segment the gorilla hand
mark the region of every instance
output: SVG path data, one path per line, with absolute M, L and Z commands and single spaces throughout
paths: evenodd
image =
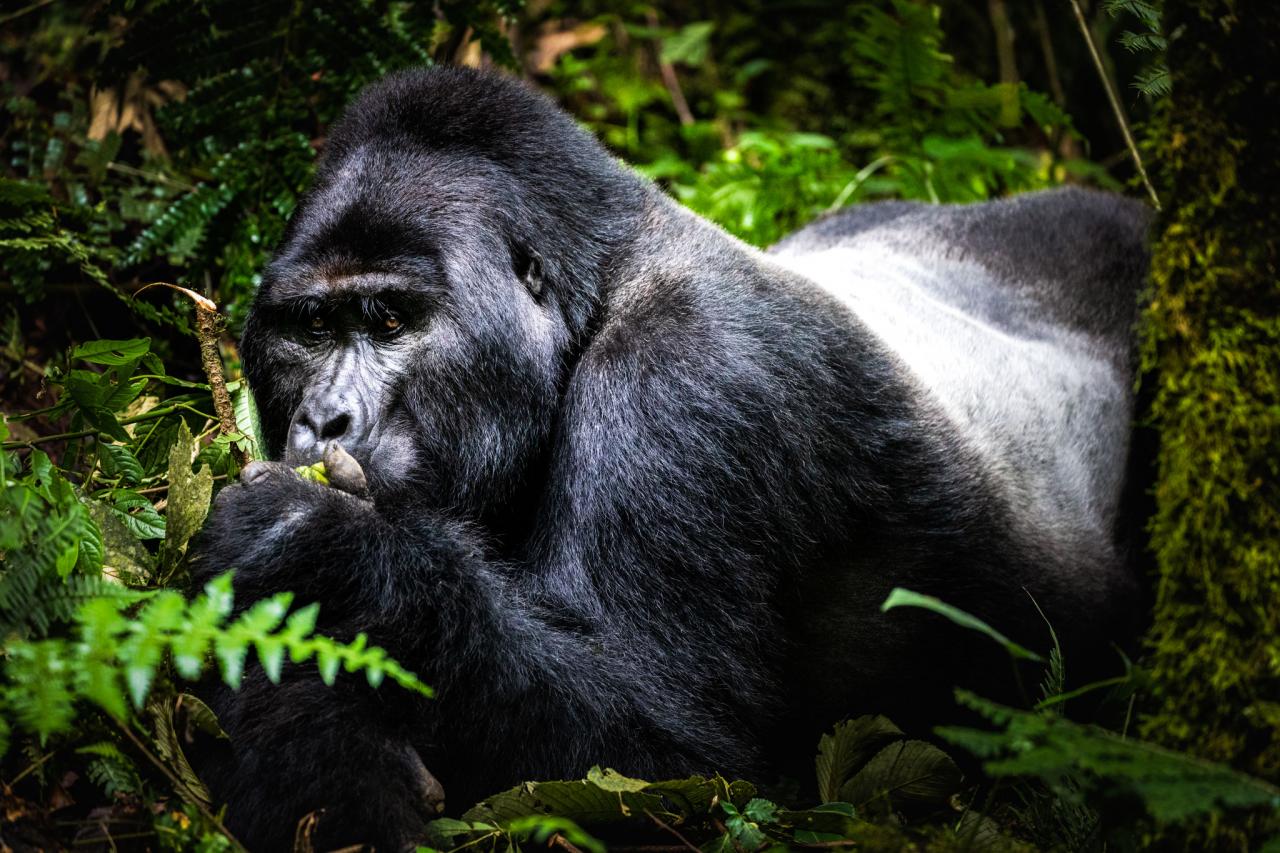
M 306 480 L 282 462 L 253 462 L 244 468 L 239 483 L 223 489 L 216 499 L 209 519 L 196 544 L 192 570 L 197 583 L 234 568 L 237 599 L 242 606 L 281 590 L 291 590 L 304 601 L 318 600 L 324 605 L 342 602 L 335 594 L 346 585 L 339 574 L 375 542 L 383 523 L 370 501 Z
M 390 688 L 374 691 L 358 676 L 340 677 L 336 685 L 327 688 L 312 665 L 287 665 L 279 685 L 271 684 L 259 666 L 249 667 L 238 691 L 212 682 L 201 691 L 232 739 L 196 759 L 219 801 L 229 804 L 233 830 L 263 850 L 288 847 L 300 817 L 319 811 L 319 821 L 312 842 L 324 850 L 364 842 L 395 851 L 422 842 L 425 824 L 443 809 L 443 790 L 422 761 L 416 745 L 424 712 L 420 698 Z M 376 579 L 351 568 L 401 564 L 418 550 L 384 519 L 367 496 L 368 488 L 358 462 L 333 445 L 324 457 L 329 486 L 305 479 L 284 463 L 254 462 L 244 468 L 239 484 L 223 489 L 198 543 L 192 569 L 196 581 L 234 567 L 238 610 L 283 589 L 295 592 L 300 602 L 321 601 L 321 631 L 344 640 L 371 627 L 367 608 L 379 608 L 396 594 Z M 378 625 L 373 638 L 413 669 L 420 642 L 411 643 L 390 623 Z M 287 739 L 292 747 L 285 752 L 276 747 Z

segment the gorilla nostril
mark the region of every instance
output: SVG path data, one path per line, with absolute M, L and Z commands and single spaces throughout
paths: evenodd
M 343 413 L 335 416 L 325 422 L 318 436 L 320 440 L 337 438 L 345 435 L 350 425 L 351 419 L 349 414 Z

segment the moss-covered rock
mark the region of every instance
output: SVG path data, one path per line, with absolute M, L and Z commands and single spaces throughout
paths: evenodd
M 1149 131 L 1163 207 L 1153 258 L 1152 301 L 1145 321 L 1144 364 L 1154 398 L 1148 414 L 1160 437 L 1151 535 L 1158 576 L 1148 662 L 1156 685 L 1140 724 L 1143 737 L 1274 780 L 1280 780 L 1280 274 L 1280 75 L 1274 73 L 1280 48 L 1280 5 L 1272 0 L 1167 0 L 1164 12 L 1174 90 Z M 1241 845 L 1261 824 L 1201 827 L 1213 846 Z

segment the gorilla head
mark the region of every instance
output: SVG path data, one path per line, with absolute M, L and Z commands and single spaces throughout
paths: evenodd
M 691 214 L 614 160 L 551 103 L 519 82 L 458 68 L 401 73 L 365 91 L 330 135 L 316 180 L 265 275 L 241 346 L 258 399 L 271 456 L 220 493 L 192 560 L 196 583 L 234 566 L 240 604 L 286 589 L 321 605 L 321 630 L 343 638 L 363 632 L 438 690 L 433 703 L 347 679 L 328 689 L 307 667 L 286 668 L 279 686 L 250 669 L 239 692 L 211 685 L 208 696 L 232 741 L 202 765 L 236 835 L 257 848 L 287 846 L 299 817 L 324 809 L 315 846 L 416 844 L 433 812 L 429 766 L 457 809 L 522 779 L 580 777 L 593 763 L 649 778 L 710 771 L 752 776 L 779 770 L 777 748 L 803 758 L 825 726 L 845 715 L 880 711 L 909 726 L 947 713 L 952 685 L 1006 680 L 1003 663 L 929 614 L 878 611 L 890 588 L 904 585 L 973 611 L 1024 643 L 1042 642 L 1041 606 L 1076 662 L 1123 630 L 1136 589 L 1120 527 L 1131 402 L 1131 325 L 1143 269 L 1143 213 L 1115 197 L 1073 189 L 965 207 L 898 204 L 842 210 L 761 254 Z M 368 472 L 371 499 L 301 480 L 287 465 L 312 460 L 336 441 Z
M 611 265 L 639 224 L 644 188 L 564 115 L 524 88 L 455 68 L 392 77 L 362 94 L 330 136 L 315 185 L 294 218 L 283 248 L 268 269 L 244 337 L 245 368 L 262 402 L 269 451 L 296 464 L 313 461 L 327 442 L 337 440 L 363 464 L 375 489 L 430 494 L 433 503 L 487 512 L 513 494 L 526 470 L 547 444 L 571 351 L 581 339 Z

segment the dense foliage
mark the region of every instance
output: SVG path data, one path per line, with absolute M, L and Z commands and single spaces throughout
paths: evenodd
M 86 4 L 39 2 L 0 12 L 0 295 L 1 426 L 0 589 L 2 838 L 10 847 L 129 842 L 167 849 L 234 849 L 184 752 L 223 735 L 211 713 L 183 685 L 203 674 L 235 684 L 251 649 L 268 673 L 310 658 L 324 681 L 358 675 L 387 689 L 430 690 L 362 639 L 316 636 L 316 610 L 284 594 L 237 612 L 229 575 L 200 591 L 186 590 L 185 550 L 216 493 L 258 449 L 252 395 L 240 380 L 234 339 L 265 259 L 280 237 L 341 106 L 364 84 L 398 68 L 438 61 L 501 65 L 538 83 L 616 152 L 688 205 L 748 242 L 763 246 L 828 210 L 881 197 L 965 202 L 1074 180 L 1120 190 L 1133 169 L 1068 4 L 899 0 L 663 4 L 366 0 L 349 2 L 107 0 Z M 1044 649 L 1013 648 L 995 629 L 933 600 L 901 591 L 885 606 L 918 605 L 1000 642 L 1041 689 L 1018 709 L 961 696 L 987 727 L 942 731 L 946 747 L 908 739 L 883 717 L 847 721 L 821 741 L 815 770 L 822 806 L 719 777 L 647 782 L 596 769 L 584 780 L 531 782 L 434 825 L 436 845 L 485 849 L 553 840 L 573 850 L 631 841 L 738 851 L 799 844 L 887 849 L 1073 849 L 1183 843 L 1249 845 L 1280 833 L 1280 709 L 1276 437 L 1280 351 L 1275 288 L 1277 218 L 1262 187 L 1275 184 L 1277 134 L 1274 79 L 1239 76 L 1280 22 L 1256 2 L 1257 30 L 1231 0 L 1169 3 L 1111 0 L 1093 5 L 1086 23 L 1128 112 L 1153 116 L 1145 148 L 1168 206 L 1156 260 L 1147 357 L 1158 372 L 1151 415 L 1162 441 L 1154 534 L 1161 581 L 1150 658 L 1099 685 L 1064 693 L 1064 660 L 1047 629 Z M 229 325 L 217 341 L 235 408 L 235 430 L 222 426 L 197 351 L 189 298 L 154 281 L 178 283 L 215 301 Z M 1067 719 L 1062 710 L 1086 693 L 1112 731 Z M 1134 713 L 1142 736 L 1177 752 L 1129 738 Z M 987 773 L 961 772 L 966 754 Z

